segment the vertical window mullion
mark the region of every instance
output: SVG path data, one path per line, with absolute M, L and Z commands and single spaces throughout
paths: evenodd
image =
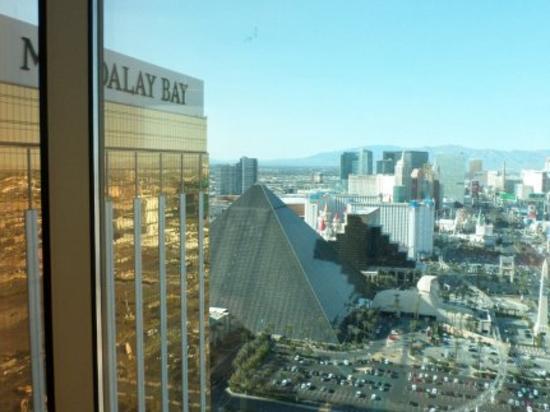
M 99 287 L 98 271 L 101 266 L 98 250 L 99 238 L 99 155 L 99 65 L 98 8 L 100 0 L 63 0 L 48 2 L 41 0 L 39 13 L 40 87 L 40 119 L 42 175 L 44 291 L 45 333 L 48 409 L 58 411 L 95 411 L 101 409 L 98 375 L 99 369 L 96 339 L 100 325 L 96 312 Z

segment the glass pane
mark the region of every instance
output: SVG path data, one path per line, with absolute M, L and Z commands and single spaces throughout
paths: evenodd
M 105 93 L 103 147 L 104 169 L 105 245 L 106 267 L 104 272 L 106 328 L 105 340 L 106 364 L 106 401 L 109 409 L 148 411 L 209 410 L 210 400 L 208 369 L 207 254 L 208 234 L 206 222 L 208 195 L 208 163 L 206 140 L 206 118 L 204 114 L 204 84 L 197 74 L 186 71 L 179 60 L 160 59 L 143 49 L 137 50 L 128 46 L 125 39 L 135 36 L 135 26 L 146 12 L 145 8 L 136 14 L 126 13 L 126 2 L 105 1 L 105 42 L 103 80 Z M 174 38 L 172 47 L 179 47 Z M 162 17 L 171 18 L 168 13 Z
M 105 24 L 105 255 L 107 403 L 124 410 L 303 411 L 307 410 L 480 411 L 550 410 L 548 318 L 548 259 L 550 251 L 550 93 L 548 47 L 550 5 L 542 3 L 488 2 L 465 8 L 466 2 L 386 1 L 138 1 L 105 0 Z
M 0 4 L 0 410 L 6 411 L 23 410 L 44 411 L 46 402 L 43 348 L 41 219 L 41 196 L 39 116 L 37 5 L 36 1 L 25 1 L 18 4 L 14 2 Z

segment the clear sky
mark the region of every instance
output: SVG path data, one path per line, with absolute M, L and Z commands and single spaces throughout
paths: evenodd
M 209 151 L 214 159 L 229 159 L 243 155 L 271 158 L 293 157 L 370 144 L 391 144 L 409 146 L 456 144 L 480 148 L 513 149 L 550 149 L 550 0 L 353 0 L 345 1 L 299 0 L 106 0 L 106 47 L 204 79 L 209 133 Z

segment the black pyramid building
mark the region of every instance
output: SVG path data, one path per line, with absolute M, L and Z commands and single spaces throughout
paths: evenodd
M 338 328 L 342 320 L 350 313 L 357 298 L 361 275 L 356 271 L 346 269 L 337 261 L 335 250 L 268 189 L 261 185 L 254 185 L 211 224 L 210 234 L 211 250 L 210 305 L 227 308 L 246 328 L 255 333 L 266 331 L 296 339 L 309 339 L 322 342 L 338 343 Z

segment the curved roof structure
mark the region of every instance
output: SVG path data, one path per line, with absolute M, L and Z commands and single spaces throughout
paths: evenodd
M 210 235 L 211 249 L 210 306 L 224 307 L 246 327 L 253 332 L 269 331 L 296 339 L 308 339 L 325 342 L 337 342 L 340 322 L 348 315 L 358 297 L 356 290 L 362 276 L 357 272 L 344 269 L 337 259 L 334 249 L 268 189 L 260 185 L 254 185 L 211 224 Z
M 448 321 L 452 318 L 451 313 L 457 313 L 462 316 L 471 315 L 472 311 L 464 307 L 446 304 L 441 299 L 439 293 L 439 285 L 437 276 L 429 275 L 423 275 L 417 283 L 417 287 L 404 290 L 396 289 L 390 289 L 384 290 L 376 294 L 373 301 L 373 306 L 385 312 L 394 312 L 398 311 L 411 314 L 417 313 L 422 316 L 429 316 L 444 321 Z

